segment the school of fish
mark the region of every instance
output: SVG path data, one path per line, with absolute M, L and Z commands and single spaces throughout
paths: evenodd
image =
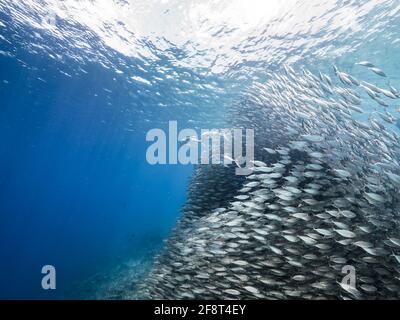
M 305 70 L 296 70 L 285 64 L 279 72 L 270 74 L 267 83 L 254 85 L 243 94 L 242 102 L 232 107 L 232 123 L 234 127 L 255 128 L 255 160 L 251 175 L 243 177 L 235 175 L 234 166 L 198 165 L 189 188 L 188 199 L 177 225 L 161 253 L 156 257 L 151 271 L 141 284 L 139 298 L 156 299 L 400 299 L 400 164 L 399 134 L 394 130 L 396 121 L 393 111 L 400 96 L 399 90 L 390 85 L 381 87 L 357 78 L 334 65 L 330 74 Z M 355 66 L 377 77 L 387 78 L 386 73 L 369 61 L 360 61 Z M 349 267 L 355 271 L 355 287 L 343 280 Z

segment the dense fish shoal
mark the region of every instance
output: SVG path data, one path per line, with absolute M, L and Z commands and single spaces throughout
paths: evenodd
M 255 132 L 255 165 L 251 174 L 245 177 L 236 176 L 234 168 L 215 165 L 197 167 L 189 187 L 188 199 L 176 228 L 155 260 L 151 271 L 141 284 L 137 298 L 169 299 L 400 299 L 400 235 L 399 226 L 400 196 L 399 135 L 395 128 L 394 110 L 400 96 L 397 89 L 389 85 L 382 87 L 359 79 L 334 66 L 330 74 L 300 70 L 284 65 L 280 72 L 270 73 L 268 82 L 255 84 L 244 93 L 241 100 L 231 108 L 231 127 L 253 128 Z M 386 73 L 369 61 L 361 61 L 356 65 L 379 78 L 387 78 Z M 355 271 L 354 283 L 345 283 L 346 269 Z

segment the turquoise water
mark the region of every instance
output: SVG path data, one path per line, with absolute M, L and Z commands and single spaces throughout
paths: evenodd
M 179 128 L 222 128 L 226 126 L 230 108 L 250 84 L 263 81 L 284 63 L 316 72 L 332 70 L 332 63 L 355 76 L 382 86 L 389 83 L 400 89 L 400 1 L 277 1 L 116 1 L 54 1 L 50 0 L 0 1 L 0 298 L 48 298 L 81 297 L 80 285 L 93 276 L 135 259 L 150 261 L 174 225 L 186 197 L 192 167 L 183 165 L 150 166 L 146 160 L 146 133 L 153 128 L 167 128 L 169 120 L 178 121 Z M 57 290 L 45 291 L 40 287 L 42 265 L 53 264 L 57 270 Z M 359 60 L 369 60 L 383 69 L 388 76 L 377 81 L 373 73 L 354 65 Z M 389 111 L 397 118 L 398 102 L 394 101 Z

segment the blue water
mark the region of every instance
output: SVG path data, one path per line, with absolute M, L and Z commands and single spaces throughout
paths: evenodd
M 0 195 L 0 262 L 1 286 L 0 297 L 15 298 L 45 297 L 50 298 L 57 296 L 74 280 L 89 275 L 111 260 L 127 254 L 133 255 L 143 245 L 154 245 L 167 235 L 185 198 L 186 183 L 191 167 L 149 166 L 145 160 L 146 143 L 141 132 L 124 131 L 127 116 L 122 112 L 115 112 L 105 102 L 101 96 L 97 99 L 87 99 L 87 90 L 108 85 L 111 75 L 94 66 L 90 74 L 98 74 L 99 78 L 76 77 L 72 80 L 62 78 L 45 57 L 28 55 L 23 58 L 30 65 L 46 66 L 43 78 L 48 80 L 45 84 L 37 80 L 38 72 L 22 68 L 11 59 L 1 58 L 0 63 L 3 77 L 8 78 L 11 84 L 1 86 L 2 103 L 0 121 L 1 150 L 0 161 L 1 190 Z M 46 264 L 51 264 L 57 268 L 58 289 L 54 292 L 46 292 L 40 289 L 41 267 Z M 114 104 L 123 104 L 125 100 L 121 99 Z
M 115 73 L 95 64 L 84 67 L 89 72 L 69 78 L 61 75 L 56 64 L 47 57 L 23 52 L 23 48 L 17 48 L 22 54 L 17 56 L 30 68 L 22 67 L 15 58 L 0 57 L 1 77 L 10 83 L 2 82 L 0 88 L 1 103 L 0 120 L 0 175 L 1 179 L 0 196 L 0 298 L 61 298 L 71 283 L 83 279 L 125 255 L 133 256 L 143 253 L 142 247 L 158 245 L 167 235 L 174 222 L 185 199 L 187 183 L 191 168 L 187 166 L 150 166 L 146 161 L 145 154 L 148 144 L 145 140 L 144 130 L 130 131 L 140 126 L 128 105 L 132 103 L 124 93 L 117 92 L 111 97 L 101 88 L 113 88 L 124 85 L 115 80 Z M 57 290 L 49 292 L 41 289 L 41 267 L 47 264 L 55 265 L 57 272 Z M 146 101 L 142 99 L 138 103 L 145 105 Z M 93 92 L 99 92 L 97 97 L 93 97 Z
M 13 299 L 62 298 L 74 296 L 74 287 L 89 277 L 129 258 L 141 257 L 161 246 L 179 216 L 179 211 L 185 200 L 192 167 L 181 165 L 152 166 L 147 163 L 145 134 L 152 128 L 167 128 L 169 120 L 177 120 L 179 128 L 224 128 L 226 111 L 252 81 L 262 81 L 283 62 L 316 70 L 329 70 L 333 62 L 356 75 L 359 71 L 353 69 L 355 60 L 371 60 L 385 70 L 390 77 L 392 85 L 399 87 L 400 53 L 400 1 L 286 1 L 221 1 L 221 5 L 208 1 L 188 1 L 179 5 L 177 1 L 63 1 L 0 1 L 0 298 Z M 41 288 L 41 267 L 48 264 L 55 265 L 57 272 L 57 290 L 47 292 Z

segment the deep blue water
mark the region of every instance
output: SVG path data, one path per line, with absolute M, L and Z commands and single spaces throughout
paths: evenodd
M 176 1 L 66 1 L 61 4 L 51 0 L 11 1 L 0 0 L 0 298 L 62 298 L 78 284 L 89 277 L 129 258 L 140 257 L 160 246 L 174 225 L 185 199 L 192 167 L 180 165 L 152 166 L 147 163 L 145 134 L 152 128 L 167 128 L 169 120 L 177 120 L 180 128 L 224 128 L 224 113 L 250 82 L 262 80 L 283 62 L 327 71 L 333 62 L 356 75 L 354 61 L 368 58 L 384 68 L 394 85 L 399 86 L 400 22 L 400 1 L 296 1 L 255 1 L 251 5 L 244 1 L 224 1 L 217 5 L 210 1 L 190 1 L 185 5 L 178 6 Z M 47 264 L 55 265 L 57 272 L 57 291 L 41 290 L 41 267 Z M 54 19 L 50 25 L 45 18 L 52 12 Z
M 159 245 L 172 227 L 185 200 L 187 181 L 191 171 L 190 166 L 150 166 L 146 161 L 145 155 L 148 144 L 145 140 L 145 131 L 131 131 L 136 125 L 134 117 L 127 125 L 128 111 L 119 106 L 127 104 L 126 97 L 114 96 L 108 99 L 100 88 L 118 86 L 113 80 L 115 73 L 105 71 L 100 65 L 87 66 L 88 73 L 70 79 L 62 76 L 52 61 L 42 56 L 26 54 L 22 58 L 28 66 L 37 66 L 38 70 L 23 67 L 14 59 L 0 55 L 1 77 L 9 82 L 0 84 L 1 107 L 0 114 L 0 213 L 0 298 L 61 298 L 65 290 L 75 281 L 81 280 L 126 255 L 142 254 L 141 248 Z M 41 289 L 41 267 L 46 264 L 54 265 L 57 270 L 57 290 L 48 292 Z M 98 97 L 93 97 L 93 92 L 99 92 Z

